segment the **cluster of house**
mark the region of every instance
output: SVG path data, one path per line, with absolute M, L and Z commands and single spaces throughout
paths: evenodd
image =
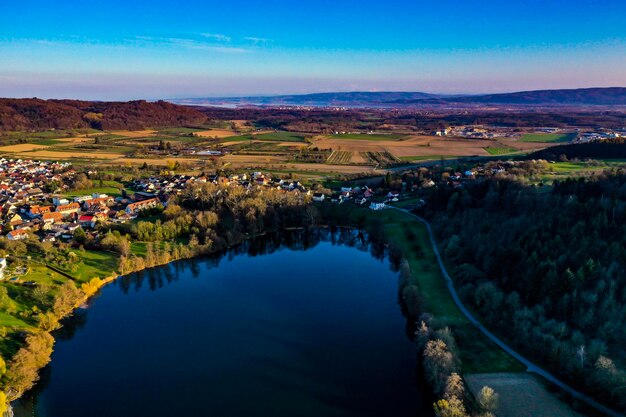
M 362 187 L 358 186 L 354 187 L 342 187 L 334 192 L 329 196 L 322 193 L 314 193 L 312 199 L 316 202 L 330 201 L 332 203 L 338 203 L 340 204 L 349 201 L 353 201 L 359 205 L 363 205 L 371 201 L 375 194 L 373 189 L 372 189 L 366 185 Z M 389 192 L 385 198 L 384 202 L 394 201 L 398 201 L 399 193 Z
M 450 136 L 466 138 L 481 139 L 494 139 L 500 137 L 512 137 L 520 134 L 515 132 L 511 128 L 489 127 L 478 125 L 472 125 L 468 126 L 457 126 L 446 129 L 441 129 L 432 133 L 435 135 L 440 136 Z
M 574 142 L 582 143 L 607 140 L 611 139 L 626 138 L 626 129 L 618 130 L 608 130 L 604 129 L 604 130 L 591 131 L 579 133 Z
M 117 197 L 96 193 L 67 197 L 61 194 L 44 192 L 44 185 L 54 181 L 58 182 L 60 191 L 64 189 L 76 173 L 66 164 L 0 159 L 0 225 L 9 240 L 19 240 L 27 238 L 31 232 L 37 232 L 42 241 L 55 241 L 59 238 L 70 239 L 78 228 L 85 230 L 95 229 L 97 224 L 109 222 L 122 223 L 136 218 L 141 212 L 161 205 L 165 205 L 170 195 L 180 193 L 191 184 L 199 182 L 209 182 L 221 185 L 234 185 L 248 188 L 257 187 L 269 187 L 288 192 L 308 194 L 308 190 L 299 181 L 274 178 L 261 172 L 226 176 L 202 174 L 198 176 L 181 175 L 140 178 L 133 181 L 129 187 L 135 191 L 130 195 L 124 192 L 123 196 Z
M 202 174 L 198 176 L 186 175 L 164 176 L 155 176 L 147 178 L 142 178 L 134 180 L 132 184 L 132 188 L 142 193 L 149 193 L 157 196 L 164 197 L 173 193 L 180 193 L 188 186 L 195 183 L 212 183 L 218 185 L 235 185 L 250 189 L 254 187 L 269 187 L 278 189 L 288 192 L 292 192 L 308 194 L 310 192 L 299 181 L 293 180 L 285 180 L 271 176 L 261 172 L 254 172 L 251 174 L 233 174 L 228 176 L 218 175 L 210 175 Z
M 112 197 L 105 194 L 93 193 L 94 194 L 77 196 L 70 199 L 60 196 L 53 196 L 45 193 L 39 199 L 31 199 L 21 204 L 5 203 L 2 207 L 3 228 L 9 230 L 6 236 L 10 240 L 19 240 L 27 238 L 30 232 L 40 232 L 42 241 L 56 241 L 59 237 L 69 239 L 78 228 L 87 229 L 94 229 L 98 223 L 111 221 L 122 223 L 137 217 L 141 211 L 160 205 L 161 201 L 155 197 L 140 195 L 134 195 L 130 197 Z

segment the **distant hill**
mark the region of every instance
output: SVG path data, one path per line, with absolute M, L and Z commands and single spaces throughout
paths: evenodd
M 507 104 L 532 105 L 626 105 L 626 88 L 618 87 L 611 88 L 596 88 L 574 89 L 550 90 L 543 90 L 496 94 L 445 98 L 444 101 L 452 103 Z
M 93 128 L 111 130 L 122 129 L 136 130 L 157 127 L 174 127 L 201 124 L 207 122 L 207 116 L 198 110 L 162 101 L 154 102 L 141 101 L 119 102 L 96 102 L 72 100 L 45 100 L 35 98 L 31 99 L 0 99 L 0 131 L 24 131 L 54 129 Z
M 247 97 L 205 98 L 183 99 L 171 100 L 179 104 L 204 105 L 217 105 L 221 104 L 242 105 L 268 105 L 277 106 L 281 105 L 298 106 L 342 106 L 351 107 L 374 106 L 387 106 L 394 102 L 405 101 L 421 100 L 440 97 L 436 95 L 419 92 L 334 92 L 330 93 L 319 93 L 299 95 L 291 95 Z
M 253 97 L 209 98 L 181 99 L 171 101 L 179 104 L 200 105 L 254 105 L 277 106 L 285 105 L 294 106 L 328 106 L 363 107 L 387 107 L 454 106 L 503 105 L 536 106 L 584 106 L 591 105 L 614 106 L 626 106 L 626 88 L 618 87 L 610 88 L 594 88 L 528 91 L 511 93 L 476 95 L 439 95 L 420 92 L 349 92 Z

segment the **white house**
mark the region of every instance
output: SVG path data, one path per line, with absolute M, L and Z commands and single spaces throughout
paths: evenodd
M 6 269 L 7 265 L 7 263 L 6 258 L 0 258 L 0 280 L 3 279 L 4 279 L 4 270 Z

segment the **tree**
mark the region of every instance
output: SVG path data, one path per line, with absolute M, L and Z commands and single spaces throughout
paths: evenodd
M 77 305 L 82 299 L 84 295 L 76 286 L 73 280 L 68 280 L 60 287 L 53 304 L 53 310 L 55 315 L 60 318 L 67 316 Z
M 86 234 L 83 228 L 81 226 L 74 231 L 73 237 L 76 241 L 77 242 L 81 244 L 84 244 L 86 240 Z
M 54 339 L 48 332 L 39 332 L 26 337 L 25 345 L 15 354 L 5 376 L 5 382 L 6 392 L 11 393 L 9 400 L 13 400 L 32 387 L 38 378 L 38 370 L 48 363 L 53 349 Z
M 6 394 L 2 391 L 0 391 L 0 415 L 4 415 L 5 412 L 8 411 L 8 403 Z
M 444 399 L 437 401 L 434 405 L 434 410 L 437 417 L 466 417 L 467 413 L 464 405 L 460 399 L 454 397 L 449 400 Z
M 499 396 L 491 387 L 487 386 L 483 386 L 478 395 L 477 400 L 479 404 L 483 411 L 494 413 L 496 411 L 498 404 Z
M 442 340 L 436 339 L 438 340 L 431 340 L 427 342 L 423 353 L 424 359 L 424 365 L 426 377 L 436 393 L 441 394 L 444 392 L 448 377 L 454 368 L 454 359 L 446 344 Z
M 465 395 L 465 387 L 462 379 L 458 373 L 454 372 L 447 379 L 445 391 L 444 398 L 449 399 L 455 397 L 459 399 L 463 399 Z

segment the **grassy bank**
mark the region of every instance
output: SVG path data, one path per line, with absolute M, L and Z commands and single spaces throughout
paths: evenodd
M 457 340 L 463 373 L 520 372 L 526 370 L 523 366 L 487 338 L 463 315 L 454 302 L 448 290 L 436 260 L 425 226 L 417 220 L 402 212 L 394 210 L 375 211 L 346 204 L 339 209 L 347 211 L 351 222 L 371 227 L 375 224 L 381 225 L 384 230 L 385 240 L 400 251 L 409 264 L 411 272 L 411 283 L 419 288 L 421 296 L 420 309 L 433 314 L 441 325 L 451 327 Z

